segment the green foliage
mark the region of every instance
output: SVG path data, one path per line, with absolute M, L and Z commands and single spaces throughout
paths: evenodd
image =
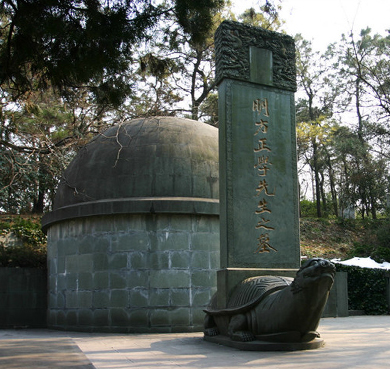
M 261 27 L 265 29 L 270 30 L 277 31 L 281 26 L 284 22 L 279 18 L 279 12 L 281 9 L 280 1 L 274 1 L 264 0 L 266 1 L 259 2 L 261 13 L 257 12 L 254 8 L 250 8 L 244 11 L 238 18 L 241 23 L 257 27 Z M 260 5 L 262 3 L 264 5 Z
M 83 0 L 21 0 L 12 2 L 2 2 L 0 9 L 0 152 L 0 211 L 13 214 L 40 213 L 51 210 L 56 188 L 63 171 L 79 148 L 93 136 L 105 130 L 108 126 L 140 116 L 163 115 L 185 115 L 217 125 L 217 97 L 210 95 L 216 88 L 214 79 L 213 38 L 217 26 L 225 19 L 234 16 L 228 6 L 219 11 L 224 4 L 224 0 L 168 0 L 156 3 L 148 0 L 113 1 Z M 277 18 L 278 6 L 272 5 L 280 0 L 268 1 L 260 8 L 271 20 Z
M 39 223 L 31 221 L 30 219 L 17 218 L 17 220 L 11 225 L 10 229 L 16 236 L 26 244 L 30 245 L 35 248 L 39 248 L 43 247 L 46 243 L 46 237 L 42 231 Z
M 304 199 L 300 201 L 300 216 L 303 217 L 308 217 L 312 218 L 317 216 L 317 211 L 315 202 L 308 200 Z
M 305 199 L 304 199 L 300 201 L 300 217 L 305 218 L 316 218 L 317 216 L 317 209 L 316 202 Z M 325 208 L 323 204 L 322 205 L 322 214 L 323 218 L 319 218 L 319 219 L 328 218 L 334 215 L 331 206 L 332 205 L 330 201 L 327 201 Z
M 389 93 L 390 37 L 370 34 L 370 29 L 364 29 L 358 37 L 352 33 L 348 36 L 343 36 L 341 42 L 330 45 L 324 56 L 313 52 L 311 44 L 300 37 L 296 37 L 297 53 L 297 67 L 299 88 L 306 94 L 304 101 L 298 101 L 297 107 L 298 137 L 298 160 L 310 169 L 316 186 L 315 194 L 319 203 L 325 189 L 331 193 L 334 212 L 355 205 L 363 218 L 368 217 L 377 218 L 386 206 L 386 195 L 388 187 L 389 149 L 389 130 L 390 104 Z M 322 120 L 318 118 L 322 115 L 339 123 L 324 142 L 317 131 Z M 317 130 L 302 126 L 301 121 Z M 347 112 L 352 114 L 338 116 L 340 112 Z
M 385 270 L 364 268 L 353 266 L 348 266 L 337 264 L 337 271 L 343 271 L 348 273 L 348 297 L 349 309 L 354 310 L 364 310 L 366 314 L 375 315 L 388 314 L 388 309 L 386 295 L 386 277 L 389 273 Z
M 0 242 L 0 266 L 5 267 L 29 267 L 42 269 L 46 268 L 46 238 L 41 229 L 39 219 L 29 219 L 18 218 L 14 219 L 9 219 L 0 222 L 0 236 L 4 237 L 12 233 L 21 243 L 17 245 L 8 245 L 4 242 Z
M 135 44 L 151 40 L 157 25 L 168 17 L 174 17 L 185 33 L 196 42 L 201 41 L 212 25 L 214 12 L 223 4 L 223 0 L 169 0 L 155 3 L 148 0 L 115 1 L 81 0 L 21 0 L 12 2 L 6 1 L 1 3 L 0 12 L 0 85 L 12 85 L 16 99 L 20 94 L 35 90 L 41 91 L 53 87 L 62 93 L 69 88 L 89 86 L 89 90 L 94 96 L 97 103 L 102 105 L 109 104 L 119 106 L 132 91 L 132 87 L 128 80 Z
M 202 116 L 205 116 L 209 118 L 205 120 L 205 123 L 207 123 L 213 126 L 218 126 L 218 94 L 216 93 L 209 93 L 207 97 L 204 101 L 200 106 L 200 112 Z
M 390 219 L 385 219 L 377 220 L 375 221 L 371 219 L 365 219 L 362 223 L 364 224 L 365 228 L 370 230 L 360 242 L 355 242 L 353 249 L 351 253 L 352 256 L 367 257 L 369 256 L 377 262 L 390 261 Z
M 194 44 L 198 44 L 204 40 L 204 36 L 208 34 L 213 25 L 213 12 L 209 11 L 213 9 L 218 9 L 222 7 L 224 3 L 224 0 L 176 0 L 175 8 L 179 24 L 183 27 L 184 31 L 192 36 L 191 38 Z

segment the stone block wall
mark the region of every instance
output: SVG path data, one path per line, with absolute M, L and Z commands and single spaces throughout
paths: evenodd
M 344 317 L 348 316 L 348 284 L 347 280 L 348 274 L 347 272 L 336 272 L 334 283 L 330 292 L 328 300 L 326 304 L 323 312 L 322 317 Z
M 47 290 L 46 286 L 47 282 L 46 274 L 46 270 L 30 268 L 0 268 L 0 328 L 19 328 L 23 327 L 36 328 L 46 327 Z
M 71 330 L 113 332 L 186 332 L 202 330 L 204 315 L 203 310 L 216 290 L 216 272 L 219 268 L 219 226 L 218 215 L 133 214 L 128 215 L 96 216 L 64 221 L 52 225 L 48 231 L 48 283 L 49 289 L 48 326 L 52 328 Z

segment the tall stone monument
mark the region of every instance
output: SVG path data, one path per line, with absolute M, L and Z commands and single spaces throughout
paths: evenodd
M 245 276 L 257 275 L 263 271 L 268 273 L 278 269 L 284 269 L 283 274 L 300 267 L 298 195 L 297 179 L 294 92 L 296 91 L 295 48 L 293 39 L 288 36 L 232 22 L 224 22 L 218 30 L 215 37 L 216 47 L 216 70 L 219 87 L 219 109 L 220 131 L 219 137 L 220 157 L 220 218 L 221 240 L 221 269 L 219 280 L 231 287 Z
M 289 284 L 300 266 L 299 226 L 294 95 L 296 88 L 295 48 L 293 39 L 289 36 L 233 22 L 227 21 L 221 24 L 215 35 L 216 53 L 216 76 L 219 88 L 219 132 L 221 269 L 217 275 L 217 294 L 206 311 L 209 321 L 205 326 L 205 338 L 220 334 L 224 329 L 217 323 L 219 330 L 213 328 L 214 321 L 225 313 L 227 327 L 236 308 L 246 315 L 242 305 L 253 305 L 252 297 L 258 293 L 259 298 Z M 266 282 L 243 288 L 252 296 L 237 297 L 236 305 L 229 305 L 234 289 L 248 277 L 265 276 L 275 276 L 272 287 Z M 235 336 L 240 341 L 252 341 L 252 337 Z M 323 261 L 315 261 L 311 266 L 317 268 Z M 333 267 L 324 266 L 331 276 Z M 226 327 L 226 335 L 232 329 Z

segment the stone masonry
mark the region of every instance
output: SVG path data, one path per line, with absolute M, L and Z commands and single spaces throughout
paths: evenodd
M 219 229 L 218 216 L 207 215 L 144 214 L 130 215 L 97 216 L 66 221 L 52 225 L 48 231 L 48 237 L 50 245 L 48 258 L 49 268 L 49 304 L 48 327 L 69 330 L 115 332 L 179 332 L 198 331 L 202 329 L 204 314 L 202 310 L 216 290 L 216 271 L 219 267 Z

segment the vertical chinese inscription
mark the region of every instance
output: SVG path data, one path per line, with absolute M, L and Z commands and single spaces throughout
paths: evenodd
M 255 140 L 255 144 L 253 149 L 255 162 L 254 167 L 256 171 L 257 185 L 254 192 L 254 196 L 258 198 L 257 207 L 255 210 L 256 220 L 255 230 L 257 231 L 256 246 L 254 253 L 261 253 L 275 251 L 278 250 L 270 244 L 270 235 L 275 229 L 270 218 L 272 210 L 268 200 L 275 195 L 275 189 L 272 189 L 272 185 L 268 181 L 267 174 L 271 171 L 272 163 L 270 159 L 270 154 L 273 150 L 267 141 L 268 131 L 273 128 L 270 125 L 269 103 L 267 98 L 262 99 L 254 99 L 252 106 L 252 110 L 255 114 L 254 134 Z
M 219 135 L 220 159 L 221 268 L 300 268 L 298 200 L 296 164 L 294 110 L 295 73 L 287 73 L 286 68 L 295 68 L 294 43 L 292 39 L 276 33 L 269 34 L 263 30 L 234 23 L 222 23 L 216 36 L 217 79 L 219 95 L 220 126 Z M 218 283 L 224 284 L 225 274 Z

